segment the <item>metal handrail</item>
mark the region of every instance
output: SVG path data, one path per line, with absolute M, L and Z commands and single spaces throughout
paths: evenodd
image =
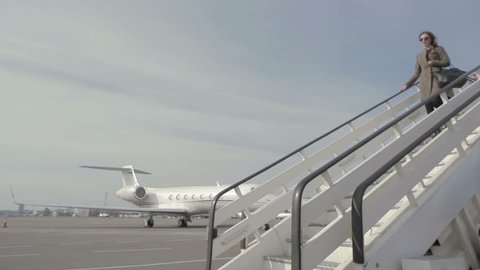
M 436 94 L 416 105 L 412 108 L 387 124 L 383 126 L 370 135 L 360 141 L 356 144 L 325 164 L 321 167 L 311 173 L 300 181 L 295 188 L 292 203 L 292 218 L 291 233 L 292 239 L 291 243 L 292 257 L 292 270 L 301 270 L 301 206 L 303 193 L 307 185 L 307 184 L 345 158 L 363 146 L 370 141 L 402 120 L 422 106 L 436 98 L 442 93 L 452 88 L 457 83 L 463 79 L 467 78 L 471 73 L 480 68 L 480 65 L 464 74 L 443 88 Z M 443 123 L 436 125 L 438 129 Z
M 213 199 L 211 205 L 209 213 L 209 223 L 207 228 L 208 234 L 207 245 L 207 251 L 206 270 L 212 270 L 213 248 L 213 239 L 217 237 L 217 230 L 214 226 L 215 222 L 215 213 L 218 202 L 221 197 L 228 192 L 236 188 L 277 165 L 310 146 L 335 132 L 351 123 L 361 117 L 377 108 L 401 94 L 403 92 L 399 92 L 382 101 L 354 117 L 313 140 L 290 153 L 267 166 L 239 181 L 233 184 L 219 192 Z
M 386 171 L 397 163 L 406 155 L 454 116 L 471 103 L 480 97 L 480 91 L 443 118 L 435 125 L 423 134 L 398 154 L 392 158 L 359 185 L 358 185 L 353 194 L 352 201 L 352 244 L 353 262 L 357 264 L 364 265 L 365 261 L 364 250 L 363 218 L 363 212 L 362 208 L 363 202 L 363 197 L 367 188 L 379 177 L 386 172 Z M 443 88 L 440 92 L 444 92 L 453 87 L 456 83 L 469 76 L 473 72 L 479 68 L 480 66 L 477 67 L 466 73 Z M 438 95 L 433 96 L 437 97 Z

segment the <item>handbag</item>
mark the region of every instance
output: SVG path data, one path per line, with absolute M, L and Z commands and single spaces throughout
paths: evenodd
M 452 67 L 445 69 L 440 70 L 442 71 L 434 72 L 433 74 L 438 81 L 441 88 L 447 85 L 466 73 L 465 71 L 459 69 L 454 67 Z M 454 85 L 453 84 L 453 88 L 461 88 L 467 81 L 467 77 L 465 77 L 465 78 L 459 81 Z

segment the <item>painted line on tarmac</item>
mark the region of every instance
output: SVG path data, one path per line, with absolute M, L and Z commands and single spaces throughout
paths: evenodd
M 130 249 L 112 250 L 95 250 L 92 252 L 97 253 L 107 253 L 124 252 L 135 252 L 152 251 L 165 250 L 169 250 L 172 248 L 150 248 L 148 249 Z
M 4 249 L 9 248 L 29 248 L 34 246 L 32 245 L 19 245 L 15 246 L 0 246 L 0 248 Z
M 140 243 L 143 241 L 135 240 L 127 240 L 123 241 L 115 241 L 112 243 L 118 244 L 133 243 Z
M 0 258 L 18 257 L 34 256 L 38 256 L 40 254 L 15 254 L 13 255 L 0 255 Z
M 75 243 L 63 243 L 59 245 L 62 246 L 73 246 L 88 245 L 93 244 L 90 242 L 75 242 L 77 243 L 73 242 Z
M 204 262 L 207 260 L 203 259 L 199 259 L 197 260 L 181 261 L 167 262 L 161 263 L 145 264 L 133 265 L 113 266 L 102 267 L 84 268 L 77 268 L 63 269 L 66 270 L 98 270 L 119 269 L 135 268 L 144 267 L 158 266 L 167 265 L 182 264 L 189 263 Z M 229 260 L 233 258 L 234 257 L 230 257 L 226 258 L 220 258 L 213 260 L 216 261 L 225 260 Z
M 196 241 L 200 239 L 172 239 L 170 240 L 162 240 L 162 242 L 181 242 Z

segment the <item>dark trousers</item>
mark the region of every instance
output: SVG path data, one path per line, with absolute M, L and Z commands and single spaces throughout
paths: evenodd
M 426 103 L 425 106 L 427 113 L 428 114 L 429 114 L 434 111 L 434 108 L 436 108 L 440 107 L 443 103 L 441 98 L 439 97 L 441 96 L 438 96 L 432 100 L 431 101 Z

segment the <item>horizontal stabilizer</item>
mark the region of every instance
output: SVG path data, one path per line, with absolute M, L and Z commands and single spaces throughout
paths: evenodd
M 133 166 L 115 167 L 109 167 L 91 166 L 79 166 L 82 168 L 98 169 L 103 170 L 107 170 L 124 172 L 131 173 L 132 168 L 133 169 L 134 173 L 143 174 L 151 174 L 151 173 L 143 171 L 136 169 L 133 168 Z

